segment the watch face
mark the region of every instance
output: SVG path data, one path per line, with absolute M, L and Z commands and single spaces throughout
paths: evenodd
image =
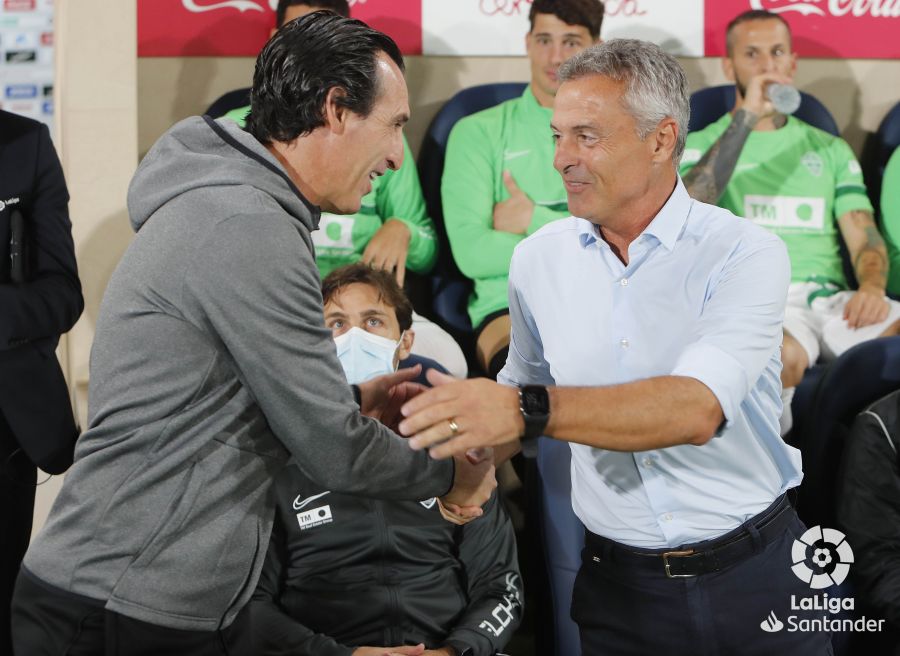
M 526 386 L 521 389 L 523 410 L 529 415 L 536 415 L 540 416 L 549 414 L 549 397 L 545 387 L 539 386 Z

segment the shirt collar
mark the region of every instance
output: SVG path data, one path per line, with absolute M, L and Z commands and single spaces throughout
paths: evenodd
M 680 176 L 677 176 L 675 188 L 667 201 L 656 216 L 642 233 L 652 235 L 669 251 L 673 250 L 676 242 L 684 226 L 693 201 L 688 194 Z
M 648 235 L 652 236 L 669 251 L 673 249 L 686 221 L 692 201 L 679 175 L 675 187 L 665 204 L 639 237 L 635 241 L 640 240 L 643 235 Z M 582 247 L 586 247 L 599 239 L 598 227 L 584 219 L 578 219 L 578 236 Z
M 533 91 L 531 83 L 529 83 L 524 90 L 521 98 L 523 105 L 527 112 L 537 114 L 541 116 L 552 117 L 553 109 L 549 107 L 544 107 L 540 105 Z

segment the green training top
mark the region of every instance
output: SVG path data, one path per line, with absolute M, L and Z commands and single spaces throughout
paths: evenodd
M 792 268 L 792 282 L 828 279 L 843 288 L 847 286 L 839 250 L 838 218 L 853 210 L 873 211 L 863 181 L 860 165 L 846 142 L 793 117 L 788 117 L 786 125 L 775 131 L 752 131 L 741 153 L 730 181 L 717 204 L 776 233 L 787 245 Z M 688 135 L 680 172 L 683 177 L 720 137 L 731 123 L 731 115 L 727 114 L 702 130 Z
M 882 220 L 882 231 L 887 244 L 890 267 L 887 289 L 889 293 L 900 296 L 900 147 L 894 151 L 889 161 L 882 180 L 881 204 Z
M 552 110 L 539 105 L 529 86 L 520 97 L 461 119 L 453 128 L 448 141 L 442 183 L 442 199 L 445 225 L 455 261 L 462 273 L 474 281 L 474 291 L 469 300 L 468 310 L 473 326 L 478 327 L 488 314 L 508 308 L 508 274 L 513 248 L 523 239 L 551 221 L 568 216 L 567 195 L 560 176 L 553 167 L 554 147 L 550 125 Z M 502 175 L 508 169 L 518 185 L 535 204 L 531 222 L 525 234 L 514 234 L 492 229 L 493 205 L 509 198 Z
M 338 267 L 359 261 L 368 243 L 385 222 L 392 218 L 400 220 L 409 228 L 411 236 L 407 255 L 406 268 L 418 273 L 426 273 L 433 267 L 437 254 L 437 242 L 433 223 L 426 213 L 425 204 L 414 160 L 404 135 L 403 141 L 404 161 L 398 170 L 387 170 L 384 175 L 372 180 L 372 190 L 362 198 L 361 209 L 354 215 L 338 215 L 322 212 L 319 229 L 311 233 L 316 250 L 316 261 L 322 278 Z M 233 120 L 243 127 L 250 108 L 244 107 L 228 112 L 225 117 Z

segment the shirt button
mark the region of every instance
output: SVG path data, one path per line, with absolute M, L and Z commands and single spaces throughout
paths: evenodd
M 642 461 L 642 464 L 646 467 L 650 467 L 654 464 L 652 460 L 649 456 L 645 456 Z
M 621 286 L 623 286 L 623 287 L 628 285 L 628 279 L 623 277 L 620 281 Z
M 670 513 L 666 513 L 664 516 L 664 520 L 668 522 L 673 520 L 673 515 Z
M 621 348 L 626 349 L 629 347 L 629 342 L 627 338 L 623 338 L 620 340 L 620 344 Z

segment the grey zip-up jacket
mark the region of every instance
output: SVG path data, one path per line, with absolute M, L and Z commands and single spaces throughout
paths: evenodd
M 28 551 L 24 566 L 39 579 L 54 587 L 106 602 L 107 609 L 143 621 L 176 629 L 211 630 L 227 626 L 253 593 L 265 555 L 274 514 L 273 479 L 291 454 L 305 474 L 328 489 L 394 499 L 420 499 L 447 493 L 453 479 L 453 462 L 431 460 L 425 452 L 413 452 L 405 442 L 375 421 L 361 416 L 336 356 L 332 336 L 324 323 L 319 280 L 310 236 L 320 213 L 300 195 L 275 158 L 259 142 L 229 121 L 218 123 L 196 117 L 178 123 L 155 144 L 139 167 L 129 188 L 128 208 L 137 235 L 112 275 L 101 306 L 91 356 L 89 428 L 77 444 L 75 457 L 47 523 Z

